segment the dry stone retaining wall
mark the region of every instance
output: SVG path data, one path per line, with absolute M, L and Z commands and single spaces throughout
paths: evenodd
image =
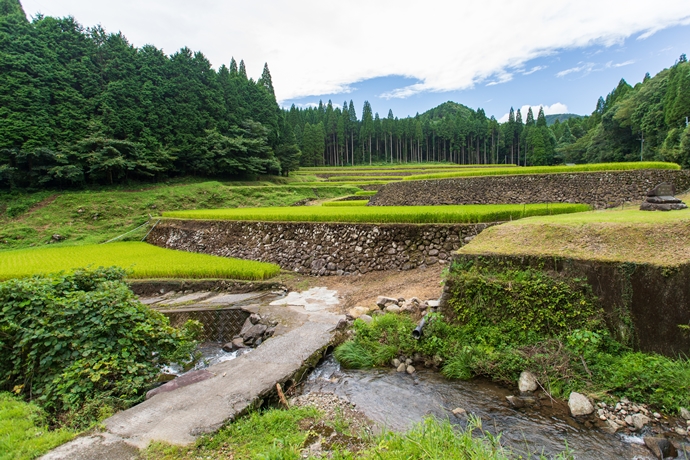
M 495 223 L 469 224 L 427 224 L 423 225 L 405 224 L 367 224 L 271 222 L 179 220 L 167 219 L 160 222 L 148 236 L 147 242 L 166 248 L 275 263 L 285 269 L 312 275 L 347 275 L 379 270 L 405 270 L 447 262 L 452 252 L 462 246 L 466 238 L 474 236 Z
M 369 206 L 435 205 L 458 204 L 513 204 L 555 202 L 586 203 L 599 208 L 620 206 L 622 202 L 642 201 L 647 192 L 663 181 L 674 184 L 677 193 L 684 192 L 690 189 L 690 170 L 631 170 L 603 172 L 471 177 L 451 179 L 395 182 L 384 185 L 375 196 L 371 197 Z

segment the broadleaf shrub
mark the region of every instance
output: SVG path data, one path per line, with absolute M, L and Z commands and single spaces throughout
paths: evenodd
M 123 280 L 124 270 L 112 267 L 76 271 L 72 273 L 10 280 L 0 284 L 0 387 L 37 401 L 45 408 L 53 412 L 75 411 L 94 398 L 112 398 L 134 402 L 140 398 L 158 374 L 160 365 L 189 358 L 194 347 L 194 324 L 180 330 L 171 327 L 166 317 L 141 304 Z

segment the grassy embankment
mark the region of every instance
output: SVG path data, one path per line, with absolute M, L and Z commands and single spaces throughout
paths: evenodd
M 668 212 L 658 212 L 640 211 L 636 208 L 624 210 L 608 210 L 568 215 L 535 217 L 490 228 L 483 232 L 460 252 L 470 254 L 490 254 L 552 256 L 603 261 L 644 263 L 671 266 L 690 262 L 690 209 Z
M 674 163 L 660 162 L 628 162 L 624 163 L 608 163 L 586 164 L 570 166 L 543 166 L 513 167 L 502 167 L 483 169 L 472 169 L 465 171 L 432 173 L 407 176 L 402 180 L 424 180 L 482 176 L 509 175 L 540 174 L 567 173 L 588 172 L 617 171 L 647 169 L 665 169 L 680 170 L 680 166 Z
M 412 206 L 368 207 L 358 206 L 326 207 L 305 207 L 218 209 L 187 211 L 174 211 L 162 213 L 164 218 L 227 220 L 323 222 L 395 223 L 470 223 L 502 221 L 537 215 L 544 215 L 586 211 L 590 209 L 588 205 L 555 203 L 555 204 L 497 205 L 421 206 Z
M 274 264 L 220 257 L 167 249 L 140 242 L 118 242 L 101 245 L 90 245 L 34 248 L 0 252 L 0 280 L 64 271 L 69 271 L 88 266 L 117 266 L 127 269 L 129 278 L 223 278 L 247 280 L 260 280 L 269 278 L 278 274 L 281 268 Z
M 600 211 L 568 215 L 533 217 L 486 229 L 459 253 L 487 256 L 480 259 L 457 262 L 451 267 L 447 280 L 451 294 L 445 318 L 434 318 L 421 341 L 414 341 L 409 336 L 415 324 L 410 317 L 389 315 L 377 317 L 368 325 L 360 321 L 355 322 L 355 339 L 336 349 L 336 356 L 345 365 L 358 368 L 388 365 L 391 359 L 401 353 L 409 357 L 416 353 L 441 359 L 444 376 L 465 379 L 482 375 L 514 386 L 521 371 L 529 370 L 535 374 L 544 388 L 554 396 L 567 398 L 570 391 L 580 391 L 604 400 L 625 396 L 671 413 L 690 405 L 690 360 L 686 357 L 673 358 L 634 351 L 628 343 L 619 343 L 607 329 L 603 310 L 586 280 L 553 276 L 541 270 L 492 262 L 491 255 L 530 255 L 651 264 L 669 266 L 690 262 L 690 210 L 667 212 L 647 212 L 633 209 Z
M 334 417 L 327 417 L 315 408 L 305 407 L 292 407 L 286 410 L 272 409 L 243 417 L 212 435 L 202 438 L 192 447 L 182 447 L 160 444 L 151 445 L 141 456 L 146 460 L 163 460 L 226 459 L 246 460 L 255 459 L 296 460 L 306 457 L 309 445 L 323 432 L 322 452 L 326 457 L 340 460 L 361 459 L 395 460 L 402 459 L 417 459 L 434 460 L 438 459 L 461 460 L 472 459 L 501 460 L 520 457 L 501 445 L 499 437 L 484 431 L 479 420 L 471 416 L 466 430 L 451 425 L 449 421 L 439 421 L 429 417 L 405 433 L 386 432 L 375 436 L 350 430 L 350 420 L 340 416 L 337 411 Z M 565 453 L 555 459 L 570 458 Z M 308 458 L 325 458 L 320 455 Z
M 53 235 L 60 235 L 64 240 L 58 245 L 72 245 L 101 243 L 133 229 L 149 220 L 159 218 L 162 212 L 185 209 L 195 209 L 274 206 L 288 206 L 305 199 L 326 199 L 349 195 L 361 190 L 357 187 L 350 185 L 316 183 L 307 185 L 280 185 L 270 184 L 246 186 L 211 182 L 200 182 L 144 187 L 133 189 L 108 189 L 77 191 L 48 191 L 33 193 L 0 193 L 0 249 L 18 249 L 50 243 Z M 139 240 L 147 233 L 145 228 L 129 236 L 133 240 Z

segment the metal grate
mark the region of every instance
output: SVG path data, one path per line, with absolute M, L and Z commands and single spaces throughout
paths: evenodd
M 196 320 L 203 324 L 204 328 L 199 341 L 224 343 L 231 341 L 234 336 L 238 335 L 250 313 L 240 309 L 215 309 L 213 310 L 194 310 L 167 312 L 163 312 L 170 320 L 171 325 L 175 327 L 181 326 L 188 320 Z

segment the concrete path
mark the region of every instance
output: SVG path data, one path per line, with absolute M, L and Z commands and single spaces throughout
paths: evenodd
M 332 341 L 338 324 L 344 317 L 327 311 L 310 302 L 310 308 L 304 308 L 304 302 L 297 302 L 299 306 L 288 303 L 280 305 L 257 305 L 247 308 L 263 315 L 269 315 L 281 323 L 274 336 L 252 351 L 237 358 L 207 368 L 214 377 L 167 393 L 161 393 L 138 405 L 117 414 L 104 421 L 106 432 L 79 438 L 58 448 L 43 456 L 43 460 L 92 459 L 106 460 L 135 458 L 138 449 L 146 447 L 151 441 L 162 441 L 179 445 L 191 444 L 200 435 L 216 431 L 225 423 L 234 419 L 275 391 L 276 382 L 299 381 L 308 370 L 316 364 Z

